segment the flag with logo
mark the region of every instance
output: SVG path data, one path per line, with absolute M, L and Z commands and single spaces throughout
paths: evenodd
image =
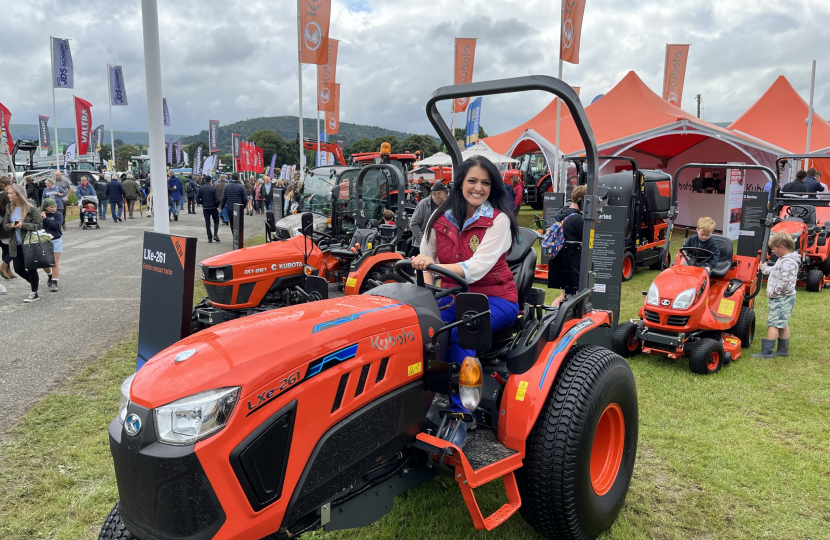
M 300 11 L 299 16 L 300 20 L 299 53 L 300 62 L 306 64 L 325 64 L 327 60 L 327 43 L 330 24 L 331 0 L 301 0 L 299 4 Z
M 193 167 L 193 174 L 198 175 L 202 174 L 201 161 L 202 150 L 202 146 L 200 144 L 196 149 L 194 154 Z
M 12 137 L 9 130 L 10 121 L 12 116 L 9 110 L 0 102 L 0 132 L 6 139 L 10 154 L 13 154 L 13 150 L 14 146 Z
M 218 140 L 218 136 L 219 120 L 209 120 L 209 151 L 211 154 L 219 151 Z
M 180 138 L 177 142 L 176 151 L 176 163 L 181 163 L 182 151 L 181 144 L 181 140 Z
M 273 179 L 276 161 L 277 156 L 275 152 L 272 156 L 272 159 L 270 164 L 268 176 L 272 178 Z
M 91 113 L 91 103 L 76 96 L 74 99 L 75 105 L 75 118 L 77 131 L 79 140 L 77 150 L 78 155 L 85 155 L 89 153 L 93 133 Z
M 174 164 L 173 163 L 173 146 L 174 140 L 172 137 L 169 141 L 168 145 L 167 156 L 167 163 L 170 165 Z
M 163 98 L 163 111 L 164 125 L 166 126 L 170 126 L 170 116 L 166 98 Z
M 560 60 L 574 64 L 579 64 L 579 52 L 581 36 L 581 30 L 586 0 L 563 0 L 560 41 Z
M 666 44 L 666 56 L 662 98 L 678 107 L 681 106 L 684 82 L 689 49 L 690 45 L 686 44 Z
M 93 147 L 96 153 L 101 151 L 101 146 L 104 140 L 104 125 L 100 125 L 95 128 L 93 138 Z
M 334 106 L 334 85 L 336 81 L 336 66 L 339 41 L 332 39 L 328 39 L 327 54 L 327 62 L 317 66 L 318 79 L 317 83 L 318 93 L 318 103 L 317 110 L 323 112 L 329 112 L 333 110 Z
M 465 147 L 469 148 L 475 144 L 478 140 L 482 99 L 481 96 L 471 103 L 467 111 L 466 138 Z
M 68 39 L 52 38 L 52 50 L 53 88 L 74 88 L 74 68 Z
M 110 65 L 109 68 L 110 93 L 112 106 L 124 106 L 128 105 L 127 97 L 123 75 L 122 67 Z
M 240 154 L 241 134 L 232 133 L 232 157 L 234 161 L 234 166 L 237 171 L 241 171 Z
M 454 70 L 454 85 L 470 83 L 473 79 L 473 72 L 476 42 L 476 38 L 455 38 L 455 45 Z M 469 97 L 463 97 L 454 99 L 453 108 L 454 112 L 464 112 L 469 104 Z
M 67 147 L 66 147 L 64 155 L 65 157 L 65 161 L 71 161 L 75 159 L 77 144 L 73 142 Z
M 48 123 L 49 117 L 47 116 L 39 115 L 39 133 L 40 145 L 42 149 L 47 149 L 51 147 L 50 134 L 48 127 Z
M 326 124 L 325 131 L 327 135 L 333 135 L 339 133 L 340 121 L 339 117 L 340 115 L 340 84 L 335 84 L 334 107 L 334 111 L 326 113 Z

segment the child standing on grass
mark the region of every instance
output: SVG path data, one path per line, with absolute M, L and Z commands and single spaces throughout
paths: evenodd
M 778 259 L 773 266 L 766 265 L 762 267 L 762 272 L 768 276 L 767 289 L 767 295 L 769 299 L 769 315 L 767 323 L 768 328 L 767 339 L 762 339 L 762 351 L 752 356 L 758 358 L 772 358 L 776 356 L 789 356 L 789 343 L 790 333 L 788 322 L 796 301 L 796 285 L 800 262 L 800 257 L 795 251 L 795 246 L 791 236 L 783 231 L 774 235 L 769 241 L 769 248 Z M 772 352 L 777 339 L 778 349 Z
M 711 237 L 714 231 L 716 223 L 711 217 L 702 217 L 698 220 L 697 229 L 697 234 L 690 237 L 685 242 L 683 247 L 700 248 L 711 252 L 712 256 L 708 261 L 702 264 L 706 271 L 710 273 L 714 269 L 718 262 L 720 257 L 720 253 L 717 244 Z

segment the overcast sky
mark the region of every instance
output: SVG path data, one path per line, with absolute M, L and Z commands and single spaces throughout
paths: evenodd
M 830 118 L 830 0 L 587 0 L 579 65 L 565 64 L 564 81 L 581 88 L 583 103 L 608 90 L 632 69 L 657 93 L 661 93 L 666 42 L 692 44 L 682 104 L 687 111 L 695 110 L 694 94 L 703 94 L 704 118 L 710 121 L 734 121 L 780 75 L 785 75 L 806 101 L 809 94 L 810 60 L 818 60 L 815 102 L 817 113 Z M 341 83 L 341 121 L 380 126 L 409 132 L 432 133 L 424 112 L 425 101 L 435 88 L 452 83 L 453 37 L 478 37 L 474 75 L 476 81 L 531 74 L 557 75 L 559 2 L 547 0 L 420 0 L 333 0 L 330 37 L 341 39 L 336 81 Z M 295 1 L 159 0 L 163 87 L 172 117 L 169 133 L 190 134 L 206 128 L 209 117 L 226 123 L 257 117 L 298 114 L 296 31 Z M 0 1 L 0 101 L 12 111 L 14 123 L 36 124 L 37 114 L 51 115 L 49 35 L 70 39 L 76 72 L 74 92 L 92 103 L 94 124 L 108 124 L 106 63 L 123 65 L 130 106 L 112 108 L 116 130 L 146 130 L 147 121 L 140 0 L 42 0 L 38 2 Z M 513 127 L 540 111 L 551 98 L 537 94 L 483 99 L 482 124 L 491 135 Z M 303 67 L 304 116 L 315 116 L 316 65 Z M 59 127 L 72 127 L 71 90 L 57 90 Z

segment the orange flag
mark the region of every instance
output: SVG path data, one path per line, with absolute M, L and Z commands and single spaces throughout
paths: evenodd
M 318 111 L 331 112 L 334 110 L 334 87 L 336 80 L 336 70 L 337 56 L 339 41 L 332 39 L 328 39 L 327 54 L 327 63 L 318 65 L 317 69 L 318 79 L 317 84 L 318 92 L 317 107 Z
M 300 62 L 306 64 L 314 64 L 321 65 L 327 62 L 327 44 L 330 24 L 331 0 L 300 0 L 298 5 L 300 21 L 299 52 Z
M 455 38 L 454 85 L 472 83 L 476 42 L 476 38 Z M 465 112 L 469 102 L 469 97 L 454 99 L 454 112 Z
M 561 60 L 574 64 L 579 64 L 579 53 L 582 23 L 586 0 L 563 0 L 563 6 L 561 26 L 560 47 L 560 56 Z
M 678 107 L 681 106 L 684 81 L 689 49 L 690 45 L 686 44 L 667 44 L 666 49 L 666 58 L 662 98 Z
M 334 111 L 326 113 L 326 126 L 325 130 L 327 135 L 333 135 L 339 133 L 340 122 L 339 118 L 340 110 L 340 84 L 334 84 L 335 89 L 334 94 Z

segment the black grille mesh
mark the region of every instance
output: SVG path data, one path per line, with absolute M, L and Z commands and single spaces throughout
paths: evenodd
M 389 359 L 389 357 L 385 357 L 381 360 L 375 383 L 382 381 L 385 377 Z
M 652 311 L 646 310 L 645 313 L 645 317 L 647 321 L 659 324 L 660 322 L 660 318 L 658 313 Z
M 369 370 L 370 368 L 370 364 L 367 364 L 362 367 L 357 386 L 355 393 L 355 398 L 362 394 L 365 388 L 365 384 L 368 377 Z
M 670 326 L 685 326 L 689 320 L 689 316 L 682 316 L 670 315 L 667 320 L 667 324 Z
M 341 376 L 331 411 L 333 413 L 341 407 L 342 400 L 349 378 L 350 373 L 346 373 Z

